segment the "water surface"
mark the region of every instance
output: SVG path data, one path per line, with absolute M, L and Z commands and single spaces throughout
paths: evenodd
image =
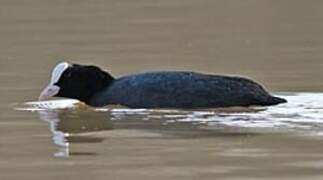
M 245 1 L 225 0 L 165 0 L 161 1 L 141 0 L 96 0 L 92 1 L 60 0 L 56 1 L 42 0 L 1 0 L 0 7 L 0 178 L 5 180 L 28 179 L 32 180 L 57 179 L 230 179 L 322 179 L 323 157 L 322 152 L 323 90 L 323 30 L 323 2 L 314 0 L 303 1 L 299 0 L 249 0 Z M 219 109 L 176 110 L 160 109 L 154 110 L 113 107 L 95 109 L 83 106 L 74 101 L 35 102 L 41 90 L 48 81 L 51 68 L 62 59 L 76 63 L 97 64 L 110 72 L 115 76 L 155 70 L 184 70 L 224 74 L 237 74 L 252 78 L 277 95 L 288 99 L 289 103 L 271 107 L 262 107 Z

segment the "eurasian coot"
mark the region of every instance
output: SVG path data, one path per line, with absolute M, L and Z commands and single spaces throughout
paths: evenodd
M 39 100 L 44 100 L 53 97 L 63 97 L 77 99 L 91 106 L 122 105 L 132 108 L 208 108 L 238 106 L 247 106 L 258 105 L 263 106 L 274 105 L 287 102 L 286 100 L 281 98 L 272 96 L 260 85 L 246 78 L 238 77 L 214 75 L 191 72 L 170 71 L 156 72 L 150 72 L 115 78 L 108 73 L 95 66 L 72 64 L 61 62 L 53 70 L 51 80 L 49 84 L 40 95 Z

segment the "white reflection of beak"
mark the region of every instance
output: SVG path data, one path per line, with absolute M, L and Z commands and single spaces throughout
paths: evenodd
M 58 93 L 60 89 L 61 88 L 55 85 L 50 84 L 50 85 L 47 86 L 41 93 L 39 97 L 39 99 L 40 101 L 49 99 L 49 98 L 53 97 L 58 94 Z

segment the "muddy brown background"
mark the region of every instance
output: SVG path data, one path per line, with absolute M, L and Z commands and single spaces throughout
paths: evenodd
M 58 159 L 51 156 L 55 148 L 51 141 L 51 134 L 48 130 L 47 124 L 39 120 L 36 114 L 18 112 L 13 109 L 19 103 L 36 100 L 40 91 L 48 82 L 51 69 L 58 62 L 65 60 L 75 63 L 97 64 L 106 69 L 116 76 L 133 73 L 156 70 L 185 70 L 207 72 L 219 74 L 237 74 L 249 77 L 263 84 L 271 91 L 319 92 L 323 91 L 323 1 L 315 0 L 243 0 L 123 0 L 0 0 L 0 7 L 0 159 L 1 179 L 87 179 L 92 178 L 137 179 L 181 179 L 194 178 L 212 179 L 216 177 L 226 179 L 279 179 L 283 177 L 293 179 L 320 178 L 322 164 L 321 160 L 322 141 L 271 135 L 250 138 L 242 137 L 223 137 L 200 139 L 164 139 L 154 138 L 142 132 L 122 132 L 113 135 L 107 134 L 101 135 L 110 140 L 97 146 L 82 144 L 75 145 L 76 152 L 95 151 L 99 156 L 73 156 L 69 159 Z M 244 151 L 241 147 L 252 150 Z

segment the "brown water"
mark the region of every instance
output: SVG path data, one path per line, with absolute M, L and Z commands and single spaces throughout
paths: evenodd
M 323 167 L 323 95 L 319 93 L 323 88 L 322 74 L 323 64 L 323 1 L 309 0 L 286 0 L 282 1 L 266 0 L 165 0 L 161 1 L 141 0 L 96 0 L 92 1 L 76 0 L 0 0 L 0 180 L 31 179 L 201 179 L 323 179 Z M 263 84 L 272 91 L 290 100 L 288 104 L 266 109 L 204 110 L 200 111 L 160 110 L 131 110 L 122 108 L 94 109 L 79 107 L 68 101 L 54 101 L 47 104 L 23 103 L 36 100 L 40 91 L 47 83 L 51 68 L 62 59 L 77 63 L 97 64 L 109 70 L 116 76 L 132 73 L 156 70 L 188 70 L 226 74 L 238 74 L 249 77 Z M 309 92 L 304 94 L 285 92 Z

